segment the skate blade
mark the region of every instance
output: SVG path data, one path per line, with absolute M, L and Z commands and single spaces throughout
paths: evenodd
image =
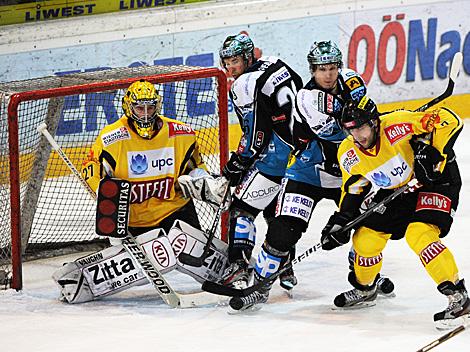
M 262 304 L 255 304 L 255 305 L 248 307 L 244 309 L 236 310 L 232 308 L 229 305 L 227 312 L 227 314 L 232 315 L 237 315 L 251 313 L 261 310 L 262 306 Z
M 392 298 L 396 297 L 396 295 L 394 292 L 388 293 L 390 294 L 386 294 L 382 292 L 379 292 L 378 290 L 378 297 L 387 298 Z
M 283 291 L 289 299 L 293 299 L 294 297 L 294 290 L 292 289 L 286 289 Z
M 333 305 L 331 309 L 334 310 L 342 311 L 357 310 L 365 308 L 372 307 L 376 305 L 376 303 L 375 301 L 372 301 L 368 302 L 362 302 L 351 306 L 339 307 Z
M 457 328 L 458 326 L 465 325 L 469 324 L 470 320 L 470 314 L 467 314 L 454 319 L 446 319 L 440 320 L 435 322 L 435 326 L 437 330 L 443 331 Z

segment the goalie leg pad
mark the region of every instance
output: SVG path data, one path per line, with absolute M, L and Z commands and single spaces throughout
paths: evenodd
M 224 271 L 228 264 L 227 248 L 227 244 L 218 238 L 214 238 L 210 247 L 209 255 L 205 260 L 201 268 L 183 264 L 178 259 L 176 270 L 189 275 L 202 284 L 205 280 L 213 281 L 217 281 L 221 278 Z M 207 242 L 207 235 L 202 231 L 191 226 L 180 220 L 176 220 L 168 235 L 168 238 L 172 245 L 174 253 L 177 257 L 182 252 L 198 257 L 203 253 L 204 247 Z
M 133 286 L 146 284 L 147 280 L 143 273 L 122 245 L 117 245 L 78 259 L 62 267 L 53 274 L 53 278 L 60 288 L 61 292 L 60 299 L 70 303 L 80 303 L 90 301 L 120 292 Z M 137 241 L 148 255 L 150 261 L 161 273 L 165 273 L 173 269 L 176 265 L 176 259 L 170 243 L 163 230 L 157 229 L 148 232 L 138 237 Z

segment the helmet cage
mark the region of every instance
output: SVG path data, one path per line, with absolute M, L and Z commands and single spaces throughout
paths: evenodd
M 122 102 L 122 107 L 125 115 L 128 117 L 129 123 L 141 137 L 151 139 L 157 132 L 156 124 L 157 118 L 161 112 L 162 102 L 162 97 L 157 92 L 154 86 L 149 82 L 141 80 L 133 83 L 127 90 Z M 149 114 L 147 110 L 149 106 L 154 106 L 154 111 Z M 135 109 L 140 107 L 143 107 L 143 114 Z

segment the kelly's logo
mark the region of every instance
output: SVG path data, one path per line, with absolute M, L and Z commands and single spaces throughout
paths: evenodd
M 440 194 L 429 192 L 421 192 L 419 195 L 417 204 L 416 211 L 425 210 L 433 210 L 445 212 L 450 214 L 451 208 L 451 202 L 450 198 Z
M 413 127 L 411 123 L 399 123 L 401 124 L 396 124 L 389 126 L 384 129 L 385 134 L 391 145 L 395 144 L 397 142 L 407 136 L 413 133 Z

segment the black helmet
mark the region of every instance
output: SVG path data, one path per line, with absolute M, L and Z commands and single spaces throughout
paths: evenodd
M 360 101 L 356 101 L 352 100 L 348 101 L 344 106 L 342 110 L 341 122 L 344 128 L 349 129 L 357 128 L 363 125 L 363 124 L 371 122 L 379 117 L 377 107 L 373 100 L 367 97 L 368 96 L 363 96 Z

